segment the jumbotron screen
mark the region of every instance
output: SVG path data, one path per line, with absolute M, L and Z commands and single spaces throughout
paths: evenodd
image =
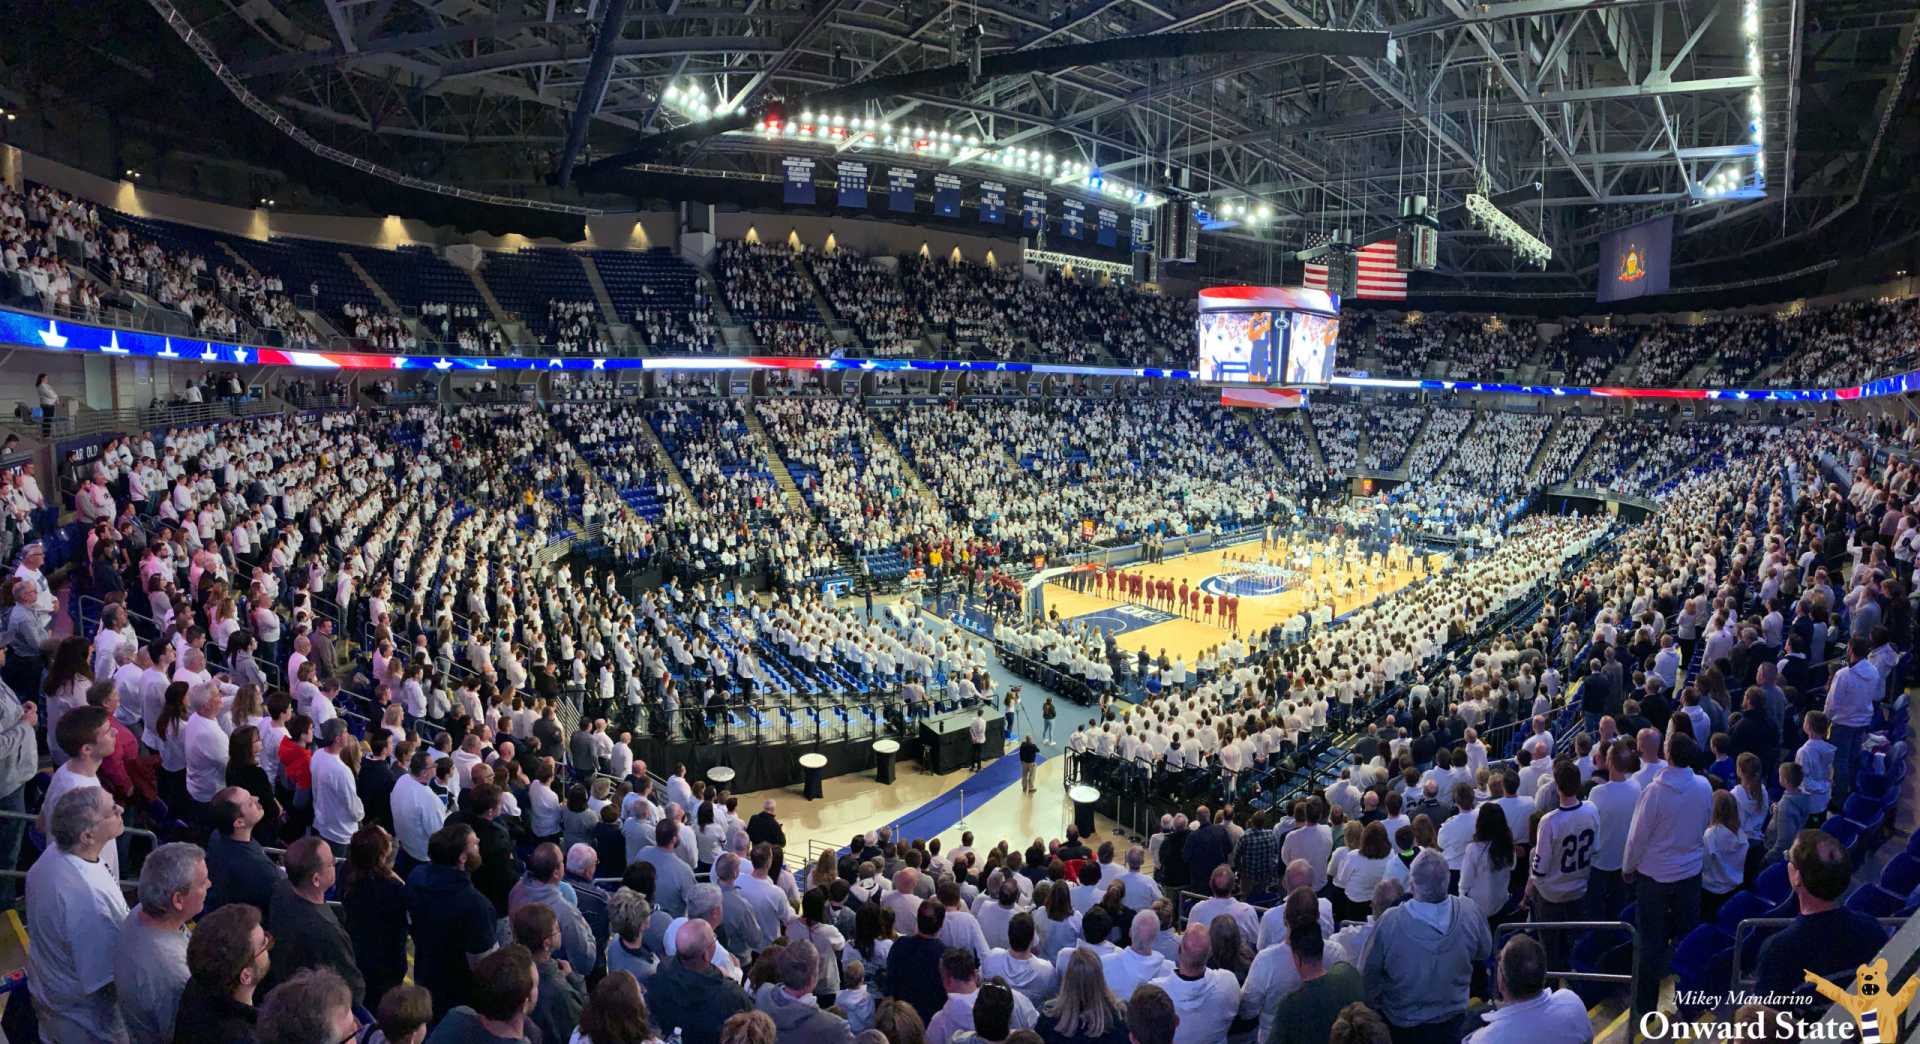
M 1267 311 L 1207 312 L 1198 316 L 1199 346 L 1199 370 L 1204 380 L 1228 383 L 1279 383 L 1287 314 Z
M 1208 383 L 1324 387 L 1332 381 L 1339 324 L 1338 299 L 1323 291 L 1293 288 L 1226 287 L 1200 290 L 1197 322 L 1198 370 L 1201 380 Z

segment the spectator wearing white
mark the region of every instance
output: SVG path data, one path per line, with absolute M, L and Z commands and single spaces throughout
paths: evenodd
M 353 834 L 357 831 L 364 816 L 364 806 L 358 793 L 356 777 L 340 758 L 349 738 L 346 720 L 335 717 L 318 728 L 318 747 L 311 758 L 310 771 L 312 782 L 315 832 L 327 841 L 337 856 L 344 857 Z
M 1591 859 L 1589 889 L 1593 897 L 1592 907 L 1597 914 L 1611 913 L 1622 905 L 1621 869 L 1627 836 L 1641 791 L 1641 786 L 1634 781 L 1634 753 L 1625 740 L 1620 738 L 1608 749 L 1605 761 L 1608 779 L 1591 790 L 1587 800 L 1597 815 L 1598 825 Z
M 1334 847 L 1331 828 L 1321 821 L 1327 816 L 1324 799 L 1316 797 L 1308 800 L 1306 804 L 1305 821 L 1287 834 L 1282 844 L 1281 859 L 1290 866 L 1295 860 L 1305 860 L 1313 875 L 1309 887 L 1318 894 L 1327 884 L 1327 867 Z
M 1586 1044 L 1593 1039 L 1592 1023 L 1584 1003 L 1573 990 L 1547 988 L 1548 959 L 1544 947 L 1530 936 L 1516 935 L 1500 952 L 1495 973 L 1499 1005 L 1483 1014 L 1485 1025 L 1465 1038 L 1466 1044 Z
M 116 1044 L 130 1040 L 118 1008 L 114 955 L 128 908 L 117 881 L 102 856 L 125 830 L 121 810 L 103 788 L 85 787 L 64 793 L 45 814 L 53 846 L 41 854 L 27 874 L 26 890 L 35 900 L 27 905 L 27 931 L 33 942 L 27 953 L 27 979 L 42 1040 L 54 1044 Z
M 203 806 L 211 802 L 215 794 L 225 786 L 229 755 L 228 734 L 221 728 L 220 716 L 225 699 L 218 685 L 206 684 L 193 687 L 188 696 L 188 703 L 191 714 L 182 727 L 187 761 L 187 788 L 189 796 L 196 804 Z
M 1207 967 L 1212 945 L 1207 926 L 1191 922 L 1181 940 L 1174 972 L 1154 979 L 1151 984 L 1166 992 L 1173 1002 L 1179 1020 L 1172 1044 L 1214 1044 L 1225 1039 L 1239 1007 L 1241 996 L 1240 986 L 1233 972 L 1226 969 Z
M 436 771 L 437 760 L 429 749 L 420 749 L 414 753 L 408 765 L 408 772 L 397 781 L 391 793 L 390 804 L 397 842 L 401 850 L 397 869 L 403 880 L 414 866 L 428 862 L 428 841 L 444 824 L 448 810 L 431 787 Z
M 981 974 L 985 979 L 1000 978 L 1036 1006 L 1041 1005 L 1054 994 L 1058 978 L 1052 964 L 1031 952 L 1035 935 L 1035 927 L 1031 914 L 1022 911 L 1014 914 L 1006 926 L 1007 946 L 993 951 L 982 965 Z
M 940 979 L 948 999 L 926 1025 L 926 1044 L 948 1044 L 962 1031 L 971 1035 L 974 1028 L 974 1008 L 981 995 L 981 965 L 970 950 L 951 946 L 940 959 Z M 1032 1029 L 1038 1021 L 1038 1012 L 1028 998 L 1008 987 L 994 984 L 993 988 L 1008 989 L 1013 1000 L 1012 1029 Z
M 1459 783 L 1454 786 L 1453 796 L 1456 806 L 1456 812 L 1447 818 L 1438 832 L 1440 848 L 1450 869 L 1457 871 L 1461 868 L 1467 848 L 1474 836 L 1475 818 L 1472 813 L 1475 806 L 1475 794 L 1471 784 Z
M 1101 960 L 1103 978 L 1114 997 L 1124 1003 L 1140 985 L 1165 976 L 1174 970 L 1172 962 L 1155 950 L 1155 946 L 1161 927 L 1158 915 L 1151 909 L 1138 912 L 1129 926 L 1129 948 L 1103 956 Z
M 204 851 L 191 843 L 170 843 L 155 850 L 143 863 L 138 889 L 139 907 L 122 924 L 114 956 L 116 990 L 120 1013 L 132 1040 L 172 1040 L 179 999 L 189 977 L 187 924 L 202 913 L 211 884 Z
M 1126 870 L 1118 876 L 1124 888 L 1124 904 L 1127 908 L 1141 910 L 1148 908 L 1155 900 L 1161 898 L 1163 894 L 1158 883 L 1142 871 L 1147 853 L 1141 846 L 1131 846 L 1126 856 Z M 1103 868 L 1103 885 L 1105 880 Z
M 1640 795 L 1628 833 L 1622 860 L 1622 880 L 1635 888 L 1637 927 L 1645 950 L 1636 987 L 1637 1003 L 1645 1005 L 1641 1010 L 1652 1010 L 1671 955 L 1671 942 L 1685 936 L 1699 921 L 1704 853 L 1702 839 L 1711 821 L 1711 783 L 1686 767 L 1694 759 L 1697 747 L 1683 729 L 1670 734 L 1666 743 L 1667 762 Z
M 1872 651 L 1871 638 L 1856 635 L 1848 642 L 1848 665 L 1833 675 L 1823 708 L 1832 726 L 1828 738 L 1835 748 L 1833 778 L 1836 799 L 1844 797 L 1853 785 L 1855 765 L 1862 741 L 1872 721 L 1874 705 L 1884 693 L 1887 683 L 1870 658 Z
M 1210 924 L 1215 916 L 1224 915 L 1231 916 L 1240 927 L 1243 940 L 1257 940 L 1259 933 L 1259 914 L 1253 907 L 1233 895 L 1234 874 L 1226 864 L 1214 868 L 1209 878 L 1210 897 L 1195 904 L 1189 912 L 1189 923 Z
M 1363 966 L 1368 1002 L 1395 1030 L 1395 1039 L 1412 1039 L 1415 1034 L 1431 1033 L 1435 1040 L 1455 1040 L 1467 1006 L 1473 967 L 1492 954 L 1492 940 L 1486 919 L 1471 901 L 1448 894 L 1450 872 L 1444 855 L 1424 849 L 1410 866 L 1411 899 L 1381 916 L 1369 944 Z

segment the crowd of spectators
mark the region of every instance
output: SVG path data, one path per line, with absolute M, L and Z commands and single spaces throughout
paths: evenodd
M 858 257 L 843 250 L 809 255 L 808 261 L 828 301 L 841 320 L 852 326 L 868 352 L 885 356 L 905 354 L 920 336 L 920 322 L 893 268 L 881 260 Z

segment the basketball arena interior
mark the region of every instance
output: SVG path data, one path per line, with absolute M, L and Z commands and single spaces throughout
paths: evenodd
M 1910 749 L 1920 523 L 1920 116 L 1911 79 L 1920 7 L 1880 0 L 147 0 L 11 6 L 0 42 L 0 759 L 0 1041 L 447 1044 L 1402 1044 L 1911 1039 L 1920 962 L 1920 850 Z

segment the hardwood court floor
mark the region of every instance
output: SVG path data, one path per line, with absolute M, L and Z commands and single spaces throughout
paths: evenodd
M 1199 620 L 1180 618 L 1129 630 L 1119 635 L 1116 642 L 1122 649 L 1185 657 L 1190 666 L 1201 653 L 1227 640 L 1232 634 L 1227 628 Z M 1183 580 L 1196 589 L 1206 578 L 1235 571 L 1237 565 L 1227 562 L 1225 556 L 1258 557 L 1258 543 L 1173 557 L 1159 563 L 1126 567 L 1123 572 L 1172 580 L 1176 586 Z M 1242 597 L 1238 625 L 1243 635 L 1282 623 L 1308 606 L 1305 588 L 1290 588 L 1274 595 Z M 1074 591 L 1059 583 L 1046 584 L 1043 602 L 1049 611 L 1057 610 L 1063 620 L 1127 604 L 1104 596 Z M 1339 615 L 1409 584 L 1423 574 L 1408 567 L 1389 576 L 1383 586 L 1365 594 L 1353 592 L 1336 600 L 1335 611 Z M 1427 555 L 1427 570 L 1445 569 L 1449 562 L 1449 555 Z M 1316 565 L 1314 576 L 1324 576 L 1323 567 Z
M 881 786 L 868 771 L 824 780 L 822 800 L 805 802 L 798 786 L 741 795 L 741 815 L 759 811 L 763 799 L 777 800 L 777 813 L 787 835 L 786 858 L 790 866 L 819 853 L 817 844 L 845 847 L 854 831 L 870 831 L 900 819 L 900 836 L 909 839 L 938 837 L 946 850 L 960 844 L 959 803 L 952 791 L 974 775 L 965 769 L 938 776 L 923 771 L 916 762 L 900 763 L 893 786 Z M 964 829 L 973 831 L 982 850 L 1003 839 L 1023 846 L 1036 837 L 1061 838 L 1072 814 L 1063 787 L 1066 764 L 1063 746 L 1042 747 L 1046 759 L 1036 770 L 1037 793 L 1030 797 L 1022 793 L 1015 772 L 1014 781 L 976 806 L 972 795 L 967 798 Z M 1112 836 L 1114 824 L 1101 816 L 1097 827 L 1102 839 Z

